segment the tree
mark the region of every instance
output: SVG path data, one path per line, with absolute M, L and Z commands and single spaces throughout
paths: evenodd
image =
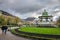
M 0 18 L 0 25 L 3 25 L 4 19 L 4 17 L 1 13 Z
M 7 16 L 6 20 L 7 18 L 7 25 L 11 25 L 10 24 L 11 17 L 9 16 Z
M 3 25 L 18 25 L 19 22 L 22 22 L 21 19 L 20 19 L 17 17 L 8 16 L 1 14 L 0 15 L 0 26 Z
M 16 24 L 17 24 L 21 21 L 20 20 L 17 16 L 15 19 Z
M 56 23 L 59 28 L 60 26 L 60 16 L 57 20 L 57 23 Z
M 4 19 L 3 24 L 3 25 L 7 25 L 7 19 Z

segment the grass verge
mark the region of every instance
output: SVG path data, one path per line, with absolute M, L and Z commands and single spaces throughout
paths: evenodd
M 45 40 L 55 40 L 53 39 L 43 37 L 33 36 L 32 36 L 25 34 L 21 34 L 17 32 L 13 29 L 12 28 L 11 33 L 17 35 L 17 36 L 21 36 L 27 38 L 34 39 Z

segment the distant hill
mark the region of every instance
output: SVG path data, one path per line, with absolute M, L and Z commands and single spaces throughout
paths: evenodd
M 32 21 L 36 19 L 35 17 L 29 17 L 25 19 L 22 20 L 27 21 Z
M 0 10 L 0 13 L 7 16 L 10 16 L 15 17 L 13 15 L 9 13 L 2 10 Z

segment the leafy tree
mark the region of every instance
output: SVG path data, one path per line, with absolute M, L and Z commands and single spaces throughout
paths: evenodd
M 56 23 L 60 28 L 60 16 L 57 20 L 57 23 Z
M 11 20 L 10 16 L 7 16 L 6 20 L 7 18 L 7 25 L 10 25 L 10 18 Z
M 15 19 L 16 24 L 17 24 L 21 21 L 20 20 L 17 16 Z
M 1 14 L 0 17 L 0 25 L 19 25 L 17 24 L 21 21 L 18 17 L 14 17 L 8 16 Z
M 2 15 L 0 15 L 0 25 L 3 25 L 4 20 L 4 16 Z

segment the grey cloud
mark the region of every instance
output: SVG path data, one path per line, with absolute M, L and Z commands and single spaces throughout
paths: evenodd
M 60 0 L 0 0 L 0 9 L 5 10 L 8 12 L 9 12 L 8 9 L 9 9 L 16 12 L 17 13 L 19 13 L 23 15 L 24 14 L 28 14 L 26 13 L 30 14 L 30 12 L 36 12 L 36 14 L 39 14 L 37 15 L 41 14 L 42 9 L 46 8 L 49 12 L 50 14 L 54 14 L 60 11 L 52 11 L 55 10 L 57 8 L 59 8 L 60 10 Z M 40 12 L 38 12 L 36 11 L 40 10 Z
M 39 10 L 43 8 L 43 6 L 40 6 L 36 5 L 38 6 L 35 5 L 33 6 L 32 6 L 21 8 L 19 8 L 13 9 L 17 12 L 26 13 L 33 12 Z

